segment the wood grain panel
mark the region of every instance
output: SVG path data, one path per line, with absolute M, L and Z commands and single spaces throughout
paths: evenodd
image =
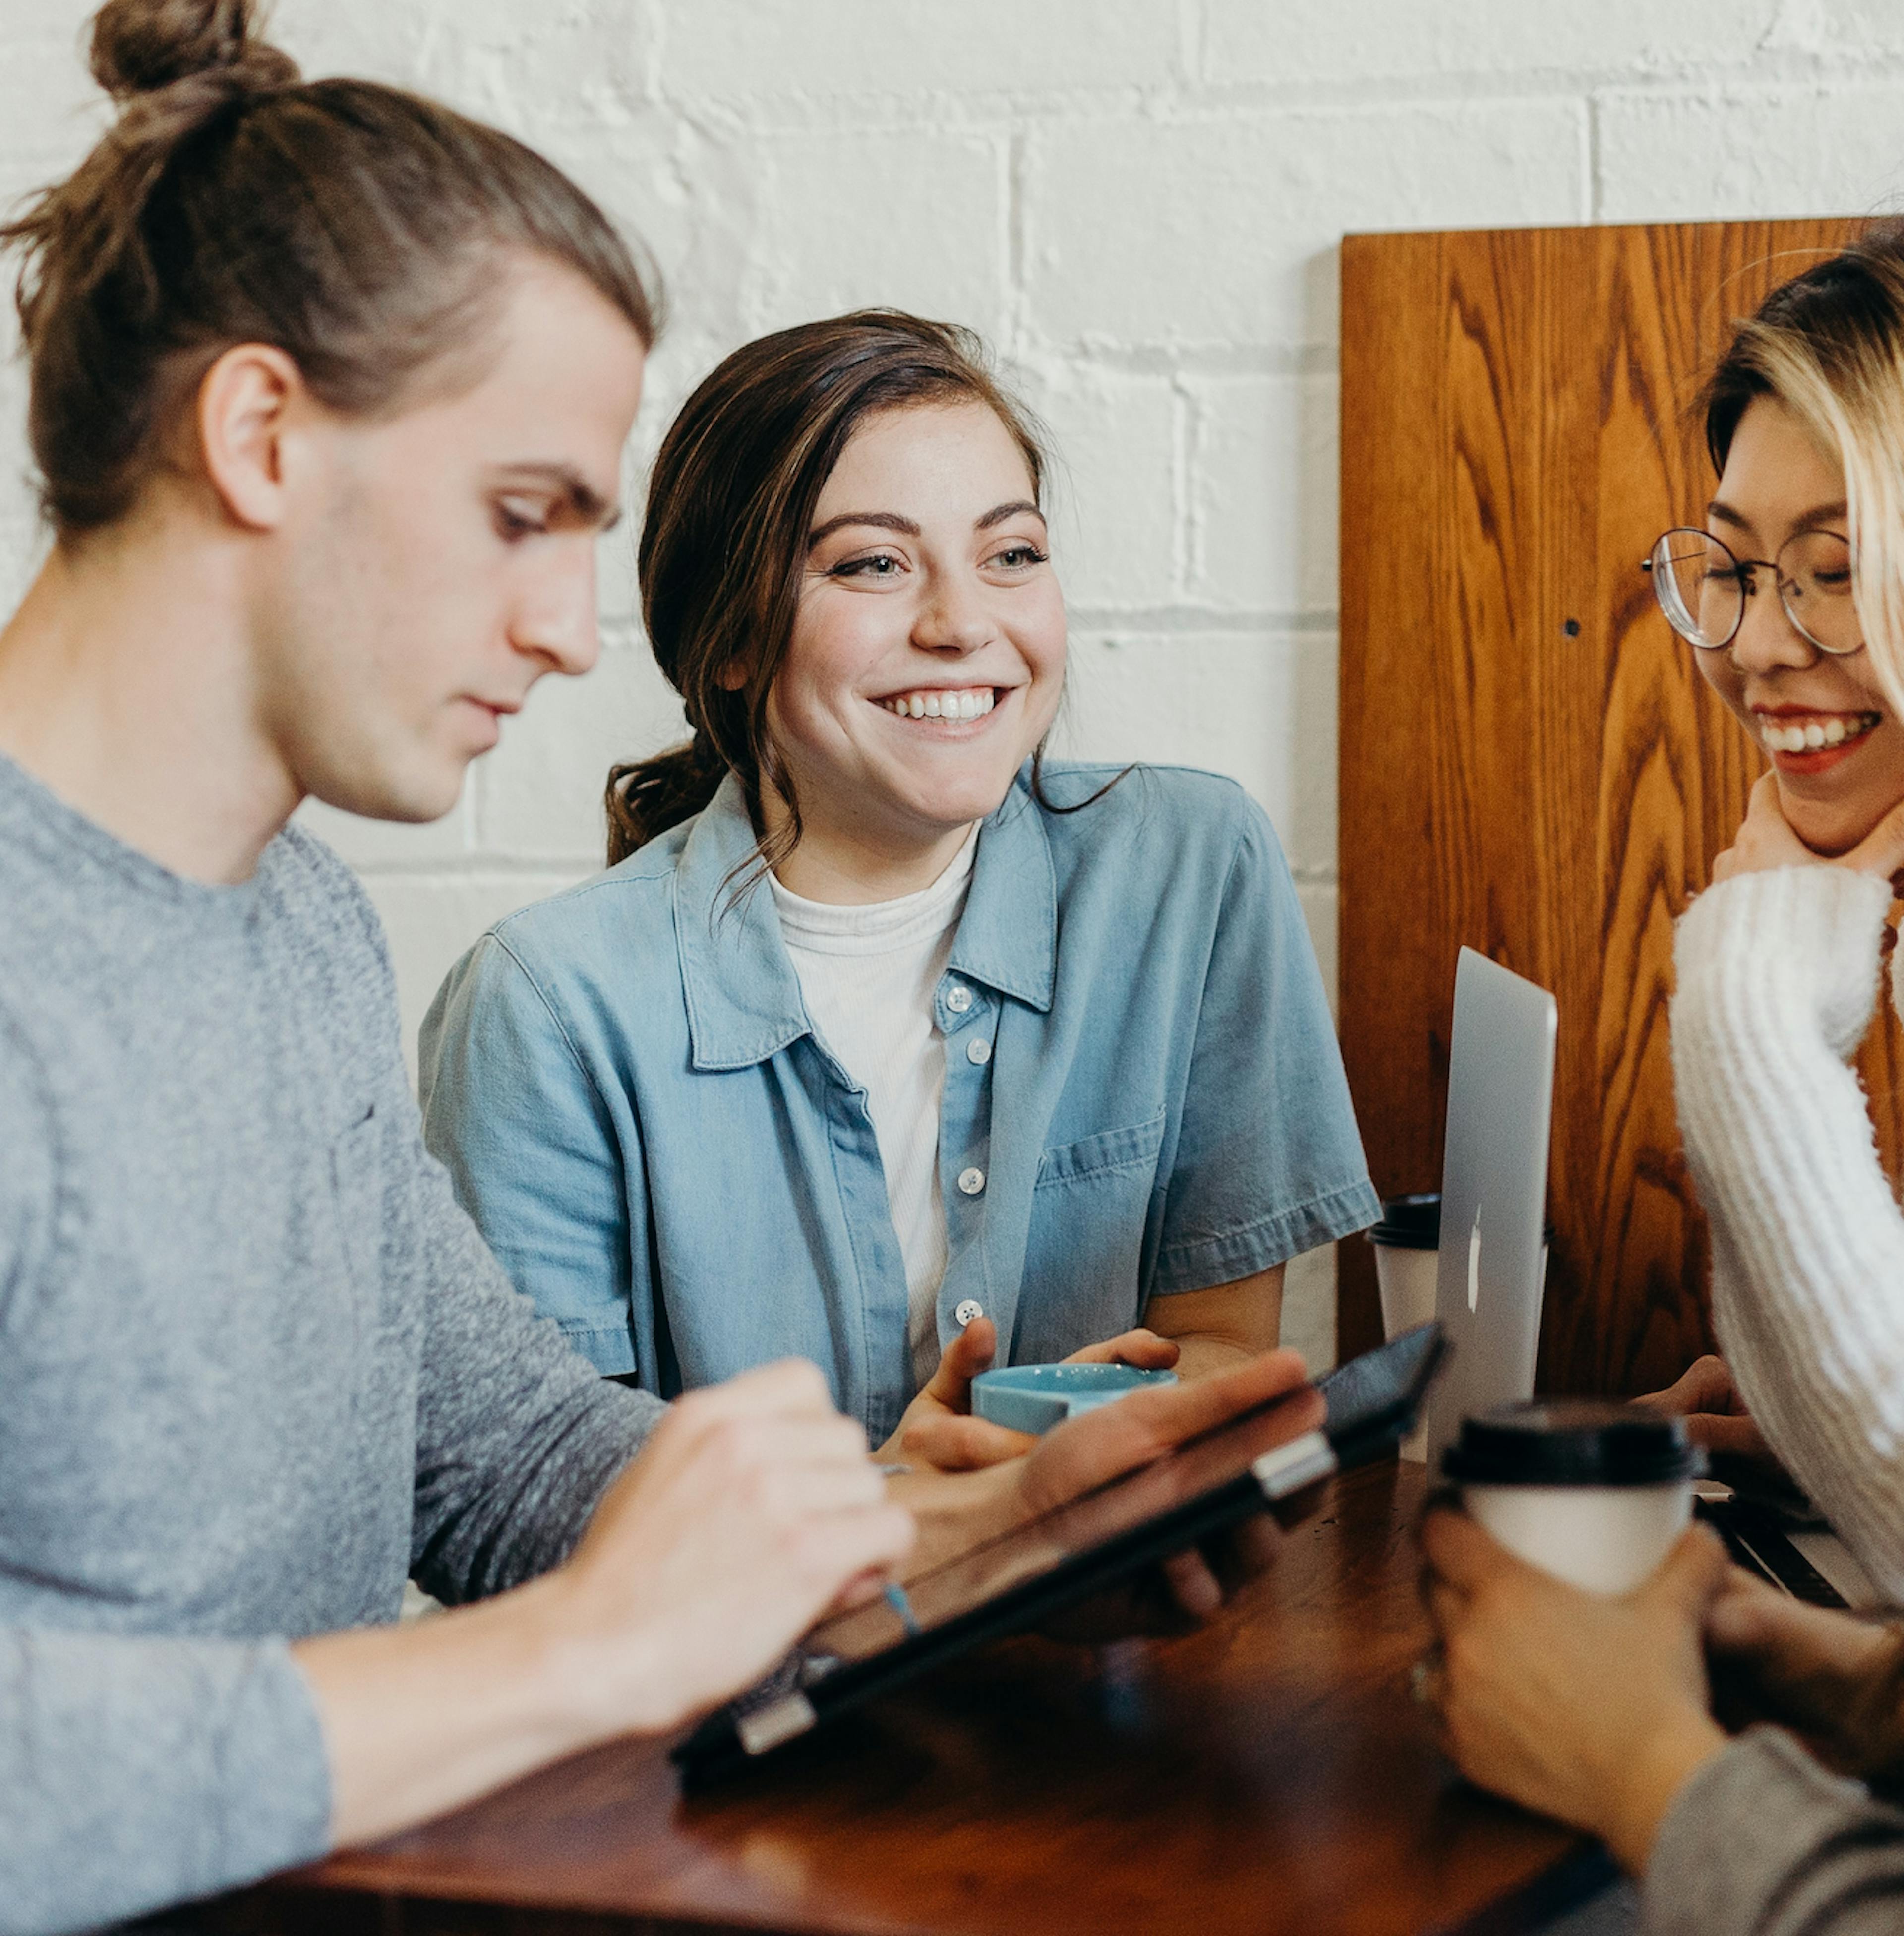
M 1713 482 L 1691 404 L 1731 325 L 1770 289 L 1856 232 L 1853 222 L 1823 221 L 1350 237 L 1343 252 L 1340 1011 L 1345 1056 L 1377 1185 L 1385 1194 L 1439 1186 L 1455 954 L 1466 942 L 1555 990 L 1561 1004 L 1550 1205 L 1555 1228 L 1540 1366 L 1544 1390 L 1627 1392 L 1664 1384 L 1709 1342 L 1707 1241 L 1675 1127 L 1667 1023 L 1673 924 L 1734 833 L 1762 759 L 1658 614 L 1639 561 L 1667 525 L 1700 522 Z M 1887 1009 L 1862 1060 L 1887 1163 L 1904 1150 L 1904 1045 Z M 1343 1246 L 1337 1342 L 1348 1353 L 1380 1339 L 1371 1253 L 1355 1241 Z

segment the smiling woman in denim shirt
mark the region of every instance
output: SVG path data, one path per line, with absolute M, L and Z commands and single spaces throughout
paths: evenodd
M 777 333 L 730 355 L 686 404 L 657 458 L 639 560 L 647 634 L 694 728 L 691 744 L 610 776 L 610 871 L 496 924 L 449 975 L 424 1027 L 421 1074 L 429 1141 L 514 1280 L 599 1368 L 668 1396 L 785 1354 L 814 1360 L 842 1407 L 903 1456 L 953 1466 L 1016 1450 L 1017 1437 L 967 1415 L 969 1378 L 987 1363 L 1108 1356 L 1195 1376 L 1277 1343 L 1285 1260 L 1372 1222 L 1377 1213 L 1313 954 L 1272 827 L 1234 783 L 1193 770 L 1079 766 L 1041 758 L 1065 676 L 1065 616 L 1041 509 L 1046 458 L 1025 412 L 998 386 L 969 332 L 892 313 L 870 311 Z

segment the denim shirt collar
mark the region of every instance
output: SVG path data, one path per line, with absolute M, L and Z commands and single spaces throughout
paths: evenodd
M 1044 820 L 1030 791 L 1029 763 L 1017 775 L 1002 804 L 982 825 L 975 858 L 972 885 L 948 966 L 963 976 L 1045 1013 L 1051 1008 L 1056 969 L 1058 915 L 1055 866 Z
M 812 1029 L 771 897 L 762 882 L 748 882 L 756 840 L 740 782 L 730 773 L 689 830 L 674 876 L 675 930 L 694 1068 L 703 1072 L 734 1069 L 761 1063 Z M 1020 770 L 1001 807 L 983 823 L 974 861 L 972 885 L 950 959 L 952 970 L 1043 1012 L 1050 1008 L 1056 964 L 1057 912 L 1055 872 L 1048 838 L 1029 790 L 1029 764 Z

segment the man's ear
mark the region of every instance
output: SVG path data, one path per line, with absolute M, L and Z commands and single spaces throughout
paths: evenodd
M 245 343 L 225 351 L 204 374 L 197 394 L 196 425 L 204 470 L 228 515 L 239 525 L 258 531 L 275 530 L 286 513 L 284 446 L 290 417 L 307 395 L 302 375 L 292 358 L 273 346 Z

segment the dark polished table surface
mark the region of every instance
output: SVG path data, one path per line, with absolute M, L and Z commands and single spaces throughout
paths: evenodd
M 212 1907 L 213 1928 L 289 1936 L 581 1936 L 745 1930 L 897 1936 L 1118 1936 L 1124 1931 L 1356 1933 L 1464 1930 L 1477 1936 L 1533 1927 L 1604 1878 L 1604 1857 L 1576 1838 L 1474 1792 L 1455 1775 L 1408 1692 L 1409 1669 L 1425 1644 L 1410 1526 L 1422 1492 L 1421 1468 L 1389 1463 L 1335 1481 L 1313 1517 L 1289 1535 L 1276 1565 L 1210 1626 L 1187 1638 L 1086 1650 L 1029 1638 L 999 1646 L 842 1722 L 719 1792 L 684 1798 L 662 1743 L 625 1741 L 580 1756 L 418 1831 L 288 1875 Z

